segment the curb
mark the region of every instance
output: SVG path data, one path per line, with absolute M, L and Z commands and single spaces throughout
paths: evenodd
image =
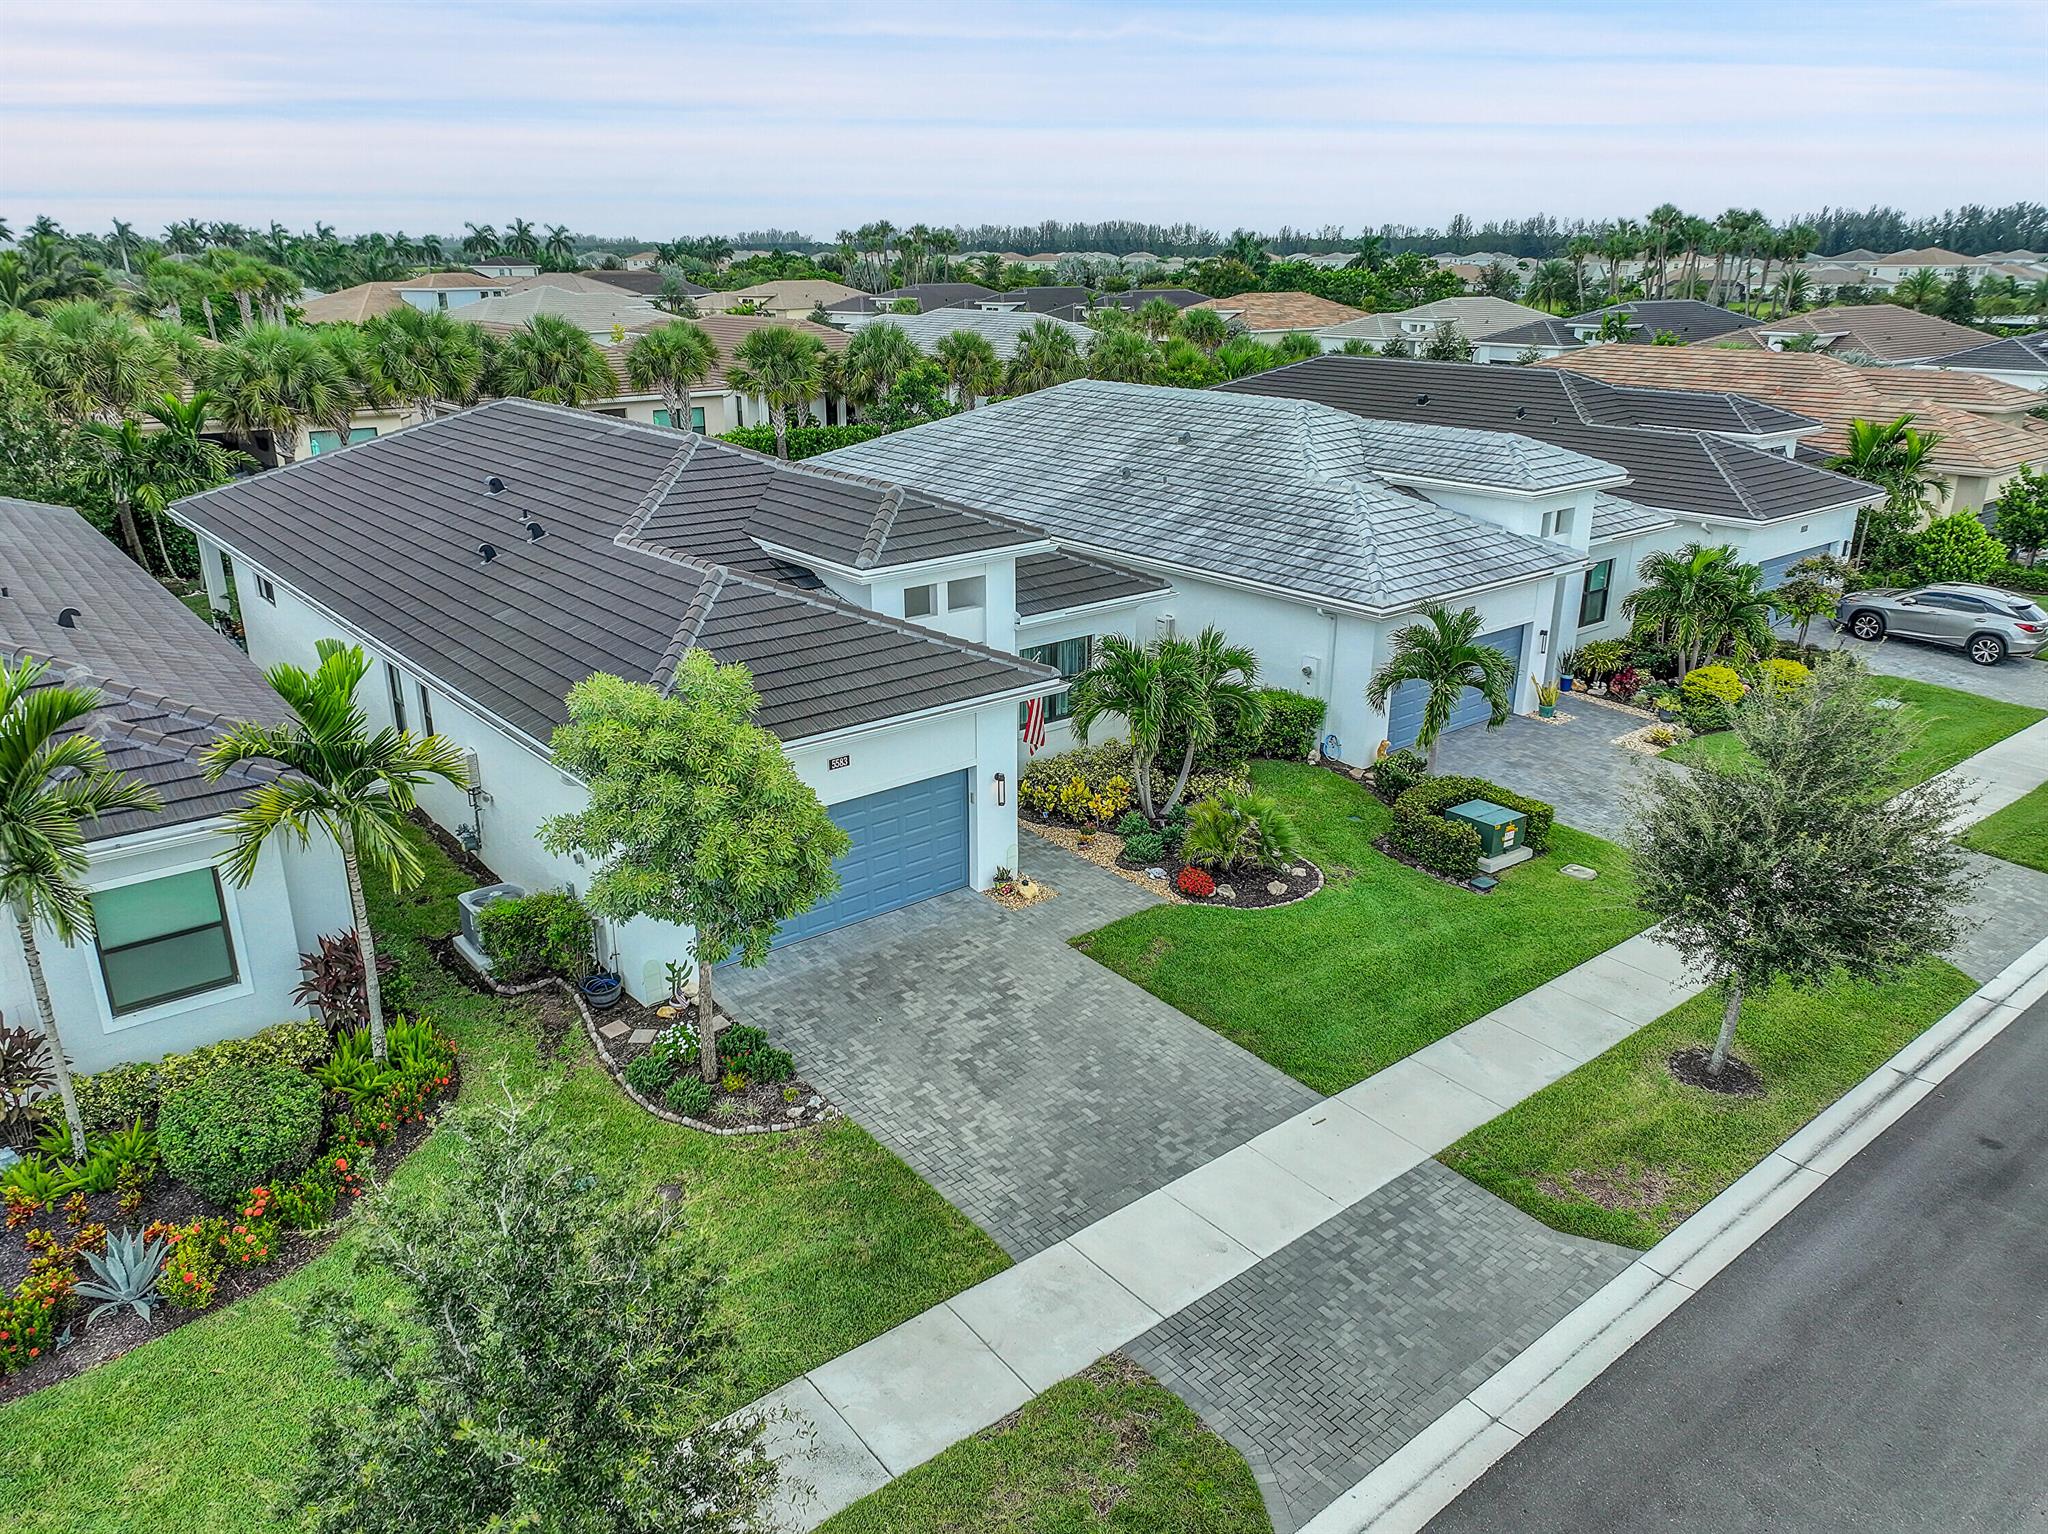
M 1305 1525 L 1304 1534 L 1414 1534 L 1722 1270 L 2048 992 L 2048 939 L 2043 939 L 1805 1126 Z

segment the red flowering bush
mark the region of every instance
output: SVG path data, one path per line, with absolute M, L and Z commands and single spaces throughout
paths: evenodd
M 1182 894 L 1194 898 L 1208 898 L 1214 894 L 1216 887 L 1214 878 L 1206 870 L 1190 865 L 1182 868 L 1176 876 L 1175 883 Z
M 0 1296 L 0 1374 L 18 1372 L 51 1350 L 56 1333 L 60 1301 L 69 1293 L 76 1279 L 68 1267 L 36 1263 L 12 1296 Z

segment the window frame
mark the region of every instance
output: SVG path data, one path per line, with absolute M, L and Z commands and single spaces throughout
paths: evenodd
M 905 587 L 903 591 L 903 612 L 907 620 L 939 616 L 941 610 L 939 606 L 941 582 L 926 582 L 918 585 Z M 921 611 L 913 612 L 911 606 L 912 596 L 919 593 L 924 594 L 925 608 Z
M 986 606 L 986 576 L 978 573 L 973 575 L 954 577 L 945 581 L 945 612 L 980 610 Z M 972 599 L 968 601 L 955 601 L 955 589 L 962 586 L 972 587 Z
M 1583 628 L 1595 627 L 1607 621 L 1612 605 L 1612 579 L 1615 560 L 1611 557 L 1594 564 L 1587 569 L 1583 583 L 1579 608 L 1578 627 Z M 1588 616 L 1588 608 L 1595 597 L 1600 598 L 1598 615 Z M 1592 584 L 1596 574 L 1601 575 L 1601 583 L 1596 590 Z
M 384 664 L 387 678 L 387 690 L 394 726 L 402 732 L 409 729 L 404 692 L 405 677 L 398 667 L 387 660 Z
M 101 944 L 96 932 L 93 945 L 103 994 L 110 1018 L 118 1023 L 169 1004 L 242 985 L 243 975 L 236 928 L 217 866 L 201 865 L 211 877 L 218 920 L 151 936 L 108 949 Z M 106 963 L 109 953 L 118 954 L 211 930 L 216 927 L 220 930 L 229 965 L 228 974 L 223 978 L 156 995 L 124 1005 L 117 1001 Z M 199 871 L 198 867 L 169 871 L 91 892 L 97 894 L 153 883 Z
M 270 605 L 276 606 L 276 592 L 274 584 L 265 576 L 258 572 L 256 579 L 259 595 L 263 601 Z
M 1090 667 L 1094 658 L 1096 635 L 1087 634 L 1025 647 L 1019 653 L 1025 661 L 1052 666 L 1060 671 L 1064 687 L 1060 692 L 1045 696 L 1045 718 L 1049 724 L 1071 717 L 1072 711 L 1070 688 L 1073 681 Z M 1070 670 L 1060 651 L 1078 645 L 1079 664 Z
M 432 703 L 431 694 L 423 679 L 417 685 L 424 737 L 432 737 L 436 734 L 432 714 Z

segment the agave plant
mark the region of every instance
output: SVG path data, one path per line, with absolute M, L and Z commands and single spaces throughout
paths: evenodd
M 78 1281 L 73 1292 L 82 1297 L 102 1301 L 85 1317 L 88 1327 L 104 1312 L 126 1306 L 147 1322 L 157 1295 L 157 1285 L 167 1254 L 167 1243 L 161 1238 L 151 1239 L 137 1231 L 125 1231 L 108 1237 L 103 1251 L 83 1254 L 92 1276 Z

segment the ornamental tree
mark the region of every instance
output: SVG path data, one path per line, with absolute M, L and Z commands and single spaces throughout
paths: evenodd
M 706 650 L 687 650 L 665 689 L 597 672 L 567 695 L 569 721 L 552 736 L 557 762 L 588 784 L 587 808 L 543 822 L 540 839 L 552 852 L 581 854 L 601 864 L 584 898 L 594 912 L 616 921 L 643 915 L 694 929 L 699 989 L 699 1058 L 705 1080 L 719 1078 L 713 967 L 736 955 L 747 968 L 764 963 L 778 925 L 800 915 L 840 886 L 832 864 L 851 845 L 768 731 L 752 722 L 760 702 L 745 666 L 718 664 Z
M 761 1448 L 759 1421 L 702 1423 L 704 1401 L 731 1389 L 731 1339 L 716 1316 L 717 1273 L 708 1267 L 676 1204 L 630 1194 L 612 1170 L 592 1164 L 578 1139 L 533 1104 L 503 1104 L 454 1114 L 439 1132 L 452 1151 L 433 1191 L 379 1201 L 355 1261 L 380 1299 L 366 1306 L 353 1291 L 325 1290 L 308 1304 L 304 1325 L 355 1385 L 349 1404 L 315 1412 L 309 1451 L 295 1487 L 291 1520 L 321 1534 L 411 1534 L 420 1530 L 546 1529 L 594 1534 L 748 1534 L 766 1530 L 777 1469 Z
M 2048 544 L 2048 473 L 2034 470 L 2031 466 L 2022 466 L 2000 491 L 1997 499 L 1995 533 L 2014 562 L 2019 562 L 2023 556 L 2034 557 Z
M 2006 559 L 2003 547 L 1973 511 L 1961 511 L 1932 520 L 1913 540 L 1914 566 L 1922 580 L 1933 581 L 1982 582 L 1988 580 Z
M 1946 777 L 1909 787 L 1903 758 L 1913 739 L 1898 710 L 1879 709 L 1862 663 L 1849 654 L 1824 656 L 1807 686 L 1779 688 L 1765 677 L 1733 712 L 1732 725 L 1744 747 L 1739 768 L 1657 773 L 1636 793 L 1629 809 L 1636 899 L 1698 976 L 1722 988 L 1723 1016 L 1707 1069 L 1717 1078 L 1733 1045 L 1744 996 L 1778 981 L 1813 987 L 1839 974 L 1881 978 L 1951 946 L 1961 931 L 1967 873 L 1950 832 L 1961 791 Z

